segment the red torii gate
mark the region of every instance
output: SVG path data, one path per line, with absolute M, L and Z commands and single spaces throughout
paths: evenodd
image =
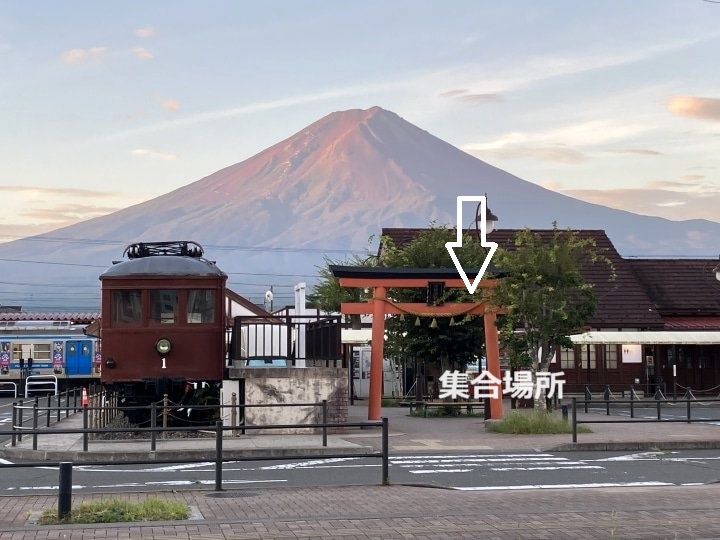
M 486 345 L 487 370 L 500 380 L 499 344 L 498 331 L 496 325 L 496 314 L 503 310 L 486 302 L 460 303 L 445 303 L 441 305 L 427 305 L 423 303 L 409 303 L 395 302 L 387 298 L 387 288 L 426 288 L 430 282 L 443 282 L 445 288 L 465 288 L 465 285 L 455 269 L 428 268 L 424 269 L 344 266 L 330 265 L 330 270 L 343 287 L 373 288 L 373 297 L 366 302 L 345 302 L 341 304 L 341 314 L 373 314 L 372 328 L 370 382 L 368 412 L 368 420 L 380 420 L 381 414 L 385 320 L 387 314 L 416 314 L 420 313 L 424 316 L 457 316 L 470 314 L 483 316 Z M 502 393 L 498 397 L 490 399 L 490 413 L 492 419 L 503 418 Z M 491 289 L 497 285 L 498 279 L 484 279 L 479 282 L 479 289 Z

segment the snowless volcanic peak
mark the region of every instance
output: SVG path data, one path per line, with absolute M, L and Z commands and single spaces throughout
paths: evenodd
M 186 206 L 189 199 L 202 206 L 204 216 L 234 222 L 240 214 L 246 222 L 237 224 L 259 242 L 294 242 L 320 244 L 326 240 L 335 245 L 352 241 L 355 247 L 362 247 L 369 236 L 385 224 L 401 225 L 408 222 L 400 216 L 418 216 L 410 222 L 421 226 L 437 216 L 433 207 L 434 195 L 428 188 L 415 181 L 395 152 L 423 132 L 392 113 L 376 107 L 366 110 L 354 110 L 332 113 L 285 140 L 240 163 L 228 167 L 168 195 L 165 203 L 173 201 L 177 208 Z

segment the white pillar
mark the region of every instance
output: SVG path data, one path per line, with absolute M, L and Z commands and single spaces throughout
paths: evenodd
M 302 282 L 295 285 L 294 289 L 295 293 L 295 315 L 301 316 L 299 320 L 300 324 L 296 324 L 294 327 L 296 331 L 295 339 L 296 361 L 295 367 L 306 367 L 305 360 L 305 336 L 306 324 L 308 320 L 302 317 L 307 315 L 306 306 L 306 283 Z

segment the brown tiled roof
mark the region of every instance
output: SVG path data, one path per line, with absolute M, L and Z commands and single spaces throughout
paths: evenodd
M 628 259 L 629 264 L 661 314 L 666 317 L 676 316 L 685 317 L 691 316 L 700 317 L 709 317 L 720 316 L 720 282 L 716 278 L 713 270 L 718 263 L 717 259 Z
M 720 316 L 716 317 L 664 317 L 664 328 L 667 330 L 688 330 L 711 331 L 715 331 L 720 330 Z
M 625 259 L 620 256 L 603 230 L 576 230 L 580 238 L 592 238 L 599 249 L 603 250 L 614 266 L 616 277 L 610 282 L 611 270 L 604 264 L 585 265 L 582 270 L 585 280 L 593 285 L 598 302 L 597 310 L 587 324 L 593 328 L 609 328 L 663 329 L 663 320 Z M 404 246 L 426 229 L 384 228 L 381 234 L 392 239 L 398 247 Z M 488 240 L 496 242 L 501 248 L 513 249 L 515 236 L 520 229 L 498 229 L 488 235 Z M 549 240 L 553 234 L 553 229 L 532 229 L 544 240 Z M 474 234 L 474 230 L 467 233 Z
M 91 313 L 73 312 L 8 312 L 6 313 L 0 313 L 0 321 L 69 321 L 76 324 L 88 324 L 100 317 L 100 313 L 95 312 Z

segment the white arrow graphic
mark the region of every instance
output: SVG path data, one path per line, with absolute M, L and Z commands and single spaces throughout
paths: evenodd
M 465 284 L 467 289 L 470 294 L 474 293 L 494 254 L 498 246 L 496 242 L 488 242 L 486 239 L 486 223 L 487 207 L 486 196 L 457 196 L 457 241 L 453 242 L 447 242 L 446 247 L 454 264 Z M 463 226 L 462 211 L 462 202 L 480 202 L 480 220 L 481 246 L 489 249 L 485 260 L 482 265 L 479 272 L 471 284 L 467 275 L 457 257 L 453 249 L 462 247 Z

